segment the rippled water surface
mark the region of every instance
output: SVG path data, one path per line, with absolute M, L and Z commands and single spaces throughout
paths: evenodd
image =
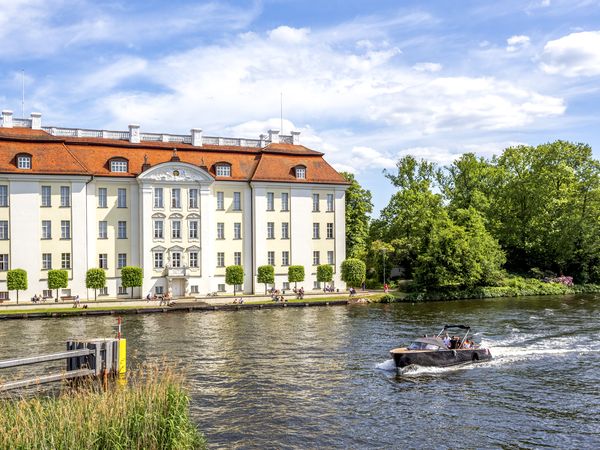
M 377 305 L 134 316 L 125 316 L 124 332 L 128 340 L 131 362 L 164 358 L 186 368 L 192 395 L 192 415 L 214 448 L 558 448 L 600 448 L 600 296 L 583 295 L 403 305 Z M 387 352 L 417 335 L 438 331 L 444 323 L 469 323 L 477 333 L 476 338 L 492 348 L 493 361 L 459 368 L 443 369 L 415 368 L 398 376 Z M 69 337 L 112 336 L 115 318 L 104 317 L 0 322 L 0 359 L 63 349 L 63 341 Z

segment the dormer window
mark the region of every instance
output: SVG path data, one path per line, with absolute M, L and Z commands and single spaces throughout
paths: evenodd
M 128 163 L 126 160 L 120 159 L 114 159 L 110 161 L 110 171 L 112 172 L 123 173 L 127 173 L 128 171 Z
M 229 164 L 217 164 L 216 167 L 216 175 L 222 177 L 231 177 L 231 165 Z
M 295 175 L 297 179 L 305 179 L 306 177 L 306 167 L 302 166 L 299 166 L 295 167 Z
M 20 169 L 31 169 L 32 165 L 31 164 L 31 155 L 19 155 L 17 158 L 17 167 Z

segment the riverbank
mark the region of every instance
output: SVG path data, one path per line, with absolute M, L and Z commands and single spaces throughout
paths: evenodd
M 160 306 L 155 302 L 149 302 L 137 299 L 128 301 L 96 303 L 92 302 L 86 303 L 87 308 L 79 307 L 75 308 L 71 303 L 42 305 L 36 304 L 6 305 L 0 309 L 0 320 L 54 318 L 80 316 L 94 316 L 188 312 L 225 311 L 232 311 L 250 309 L 324 306 L 347 305 L 350 298 L 346 295 L 309 295 L 303 299 L 289 299 L 284 302 L 274 302 L 268 297 L 261 296 L 251 297 L 245 297 L 244 304 L 234 303 L 234 298 L 204 299 L 195 300 L 191 299 L 176 300 L 171 306 Z M 366 297 L 377 297 L 377 294 L 369 293 L 361 293 Z
M 127 383 L 123 386 L 111 383 L 105 392 L 94 381 L 79 387 L 67 387 L 57 396 L 0 399 L 0 448 L 24 448 L 31 449 L 64 448 L 80 450 L 126 448 L 161 449 L 165 448 L 198 449 L 206 448 L 206 441 L 190 418 L 189 405 L 190 399 L 183 385 L 183 378 L 166 367 L 154 367 L 135 372 L 127 378 Z
M 555 295 L 562 295 L 588 293 L 600 293 L 600 285 L 592 284 L 575 285 L 569 286 L 559 283 L 550 283 L 535 279 L 518 277 L 512 277 L 504 281 L 505 285 L 501 286 L 481 287 L 475 287 L 467 289 L 456 289 L 450 288 L 442 290 L 437 290 L 417 292 L 410 292 L 400 297 L 396 297 L 393 301 L 400 302 L 418 302 L 437 301 L 492 298 L 511 297 Z

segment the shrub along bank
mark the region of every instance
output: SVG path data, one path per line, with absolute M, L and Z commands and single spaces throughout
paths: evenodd
M 404 302 L 441 301 L 445 300 L 476 299 L 504 297 L 537 296 L 548 295 L 558 295 L 584 293 L 600 293 L 600 285 L 596 284 L 585 284 L 568 286 L 564 284 L 551 282 L 544 282 L 538 279 L 518 277 L 511 277 L 503 280 L 499 286 L 491 286 L 464 288 L 447 288 L 435 290 L 410 292 L 401 298 L 395 297 L 393 301 Z M 379 300 L 384 303 L 392 302 L 389 298 L 385 297 Z

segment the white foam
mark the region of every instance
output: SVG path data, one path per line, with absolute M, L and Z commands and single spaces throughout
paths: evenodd
M 385 361 L 376 365 L 376 369 L 387 371 L 391 371 L 396 370 L 396 366 L 393 359 L 389 359 Z

